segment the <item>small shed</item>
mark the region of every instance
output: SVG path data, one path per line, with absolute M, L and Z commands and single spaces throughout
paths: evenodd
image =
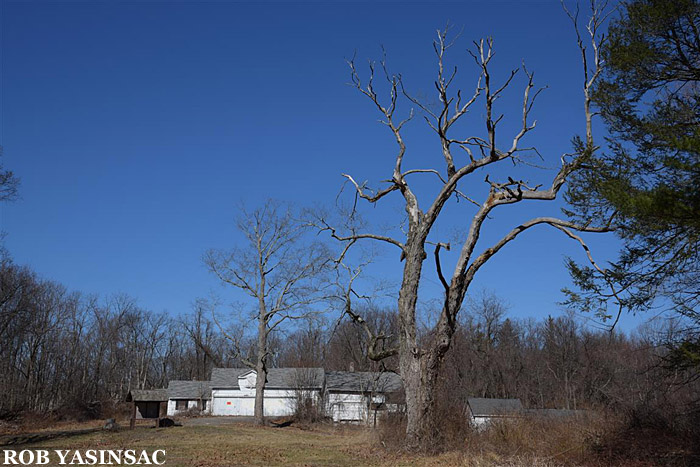
M 156 389 L 152 390 L 131 390 L 127 396 L 126 401 L 132 403 L 132 413 L 130 426 L 133 428 L 137 419 L 154 419 L 159 420 L 161 417 L 161 404 L 168 401 L 168 393 L 167 389 Z
M 468 398 L 468 406 L 470 421 L 472 425 L 478 428 L 482 428 L 495 420 L 501 420 L 522 417 L 524 413 L 524 410 L 520 399 L 474 398 Z

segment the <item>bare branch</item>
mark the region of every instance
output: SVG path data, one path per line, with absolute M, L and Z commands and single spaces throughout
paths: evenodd
M 320 224 L 313 224 L 318 228 L 320 232 L 327 231 L 329 232 L 332 238 L 342 242 L 349 242 L 349 246 L 346 246 L 341 255 L 335 262 L 341 262 L 347 252 L 348 248 L 358 240 L 363 239 L 371 239 L 388 243 L 398 247 L 404 252 L 404 244 L 388 236 L 364 233 L 356 233 L 354 232 L 345 236 L 338 234 L 336 229 L 328 224 L 323 219 L 319 219 Z
M 367 357 L 374 361 L 379 361 L 397 354 L 398 348 L 384 349 L 384 344 L 391 336 L 385 335 L 383 332 L 375 333 L 365 319 L 358 313 L 354 312 L 352 296 L 360 297 L 353 287 L 355 280 L 361 275 L 363 264 L 354 269 L 343 263 L 339 263 L 337 266 L 345 270 L 348 274 L 347 285 L 343 286 L 338 280 L 336 283 L 342 294 L 340 298 L 343 302 L 343 315 L 347 315 L 350 319 L 362 327 L 368 339 Z M 379 347 L 381 343 L 382 348 Z
M 395 183 L 391 185 L 387 188 L 372 194 L 368 194 L 365 192 L 366 186 L 364 182 L 361 187 L 353 178 L 353 177 L 347 174 L 342 174 L 342 176 L 349 180 L 355 187 L 357 194 L 359 197 L 368 201 L 371 203 L 375 203 L 386 195 L 390 193 L 399 189 L 399 185 Z
M 450 244 L 441 243 L 437 243 L 435 246 L 434 254 L 437 273 L 440 280 L 445 290 L 446 294 L 449 294 L 449 289 L 450 291 L 449 285 L 446 280 L 443 274 L 440 262 L 440 258 L 439 254 L 440 248 L 445 248 L 448 252 L 450 249 Z
M 507 244 L 516 238 L 521 233 L 536 225 L 545 224 L 558 228 L 566 228 L 578 231 L 597 233 L 611 232 L 613 229 L 607 226 L 601 227 L 592 227 L 584 225 L 579 225 L 573 222 L 551 217 L 537 217 L 518 226 L 512 230 L 494 245 L 483 252 L 477 257 L 463 274 L 466 280 L 470 281 L 481 266 Z

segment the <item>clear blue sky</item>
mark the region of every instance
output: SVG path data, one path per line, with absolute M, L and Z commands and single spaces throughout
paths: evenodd
M 1 207 L 1 229 L 7 232 L 6 245 L 16 261 L 73 289 L 104 295 L 121 291 L 135 297 L 144 308 L 178 314 L 189 310 L 191 301 L 212 291 L 226 293 L 202 265 L 201 255 L 206 248 L 232 246 L 239 240 L 233 228 L 236 205 L 241 199 L 252 206 L 271 196 L 304 205 L 332 204 L 342 184 L 341 172 L 375 182 L 390 177 L 395 146 L 369 102 L 346 84 L 350 77 L 344 60 L 357 52 L 358 61 L 380 57 L 380 44 L 387 49 L 390 67 L 404 76 L 408 87 L 419 95 L 432 95 L 435 70 L 431 43 L 437 29 L 449 22 L 463 34 L 450 59 L 460 67 L 460 84 L 468 93 L 474 86 L 477 72 L 465 51 L 471 41 L 491 34 L 495 41 L 494 77 L 497 83 L 524 60 L 539 84 L 549 86 L 532 113 L 539 126 L 526 144 L 537 144 L 550 167 L 557 166 L 560 154 L 570 149 L 570 137 L 583 131 L 580 64 L 572 29 L 558 2 L 353 3 L 189 2 L 2 2 L 2 141 L 5 165 L 22 178 L 21 200 Z M 484 269 L 474 288 L 490 288 L 510 303 L 512 317 L 559 315 L 560 288 L 570 283 L 562 264 L 564 253 L 583 259 L 575 244 L 543 228 L 524 235 Z M 418 118 L 407 129 L 406 168 L 442 167 L 438 144 Z M 557 205 L 507 208 L 497 213 L 483 235 L 484 247 L 521 221 L 538 213 L 557 214 Z M 502 142 L 508 142 L 519 119 L 518 108 L 523 82 L 518 80 L 499 105 L 506 117 Z M 454 204 L 434 239 L 447 240 L 453 231 L 463 230 L 473 211 L 466 203 Z M 377 262 L 375 273 L 397 280 L 401 269 L 396 252 L 390 251 Z M 369 220 L 380 223 L 401 217 L 397 203 L 366 212 Z M 592 240 L 604 258 L 615 250 L 615 239 L 610 237 Z M 426 275 L 425 300 L 439 295 L 434 274 Z M 483 135 L 480 107 L 466 131 Z M 468 188 L 482 189 L 483 182 L 475 179 Z M 532 176 L 545 182 L 553 171 Z

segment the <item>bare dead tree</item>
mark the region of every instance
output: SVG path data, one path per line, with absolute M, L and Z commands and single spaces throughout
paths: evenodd
M 445 57 L 453 43 L 448 38 L 447 30 L 439 31 L 434 46 L 437 59 L 437 109 L 414 97 L 406 90 L 401 76 L 389 73 L 385 59 L 378 64 L 370 61 L 368 82 L 362 80 L 354 59 L 350 60 L 351 84 L 373 103 L 397 143 L 397 152 L 393 159 L 393 170 L 383 189 L 372 190 L 348 174 L 342 174 L 354 188 L 356 206 L 359 199 L 374 204 L 395 192 L 400 194 L 408 220 L 401 238 L 365 232 L 358 228 L 341 229 L 319 217 L 317 226 L 345 245 L 338 261 L 340 265 L 349 249 L 360 240 L 370 239 L 399 248 L 403 264 L 403 275 L 398 297 L 398 307 L 400 334 L 398 347 L 379 351 L 370 356 L 379 359 L 398 354 L 405 389 L 407 410 L 407 441 L 412 447 L 429 438 L 433 417 L 435 387 L 456 328 L 457 316 L 474 277 L 484 264 L 522 233 L 538 225 L 554 227 L 579 243 L 588 253 L 588 248 L 578 232 L 605 232 L 610 230 L 610 221 L 581 223 L 553 217 L 536 217 L 516 226 L 495 243 L 478 252 L 476 248 L 483 227 L 494 209 L 524 202 L 555 200 L 569 175 L 582 167 L 596 150 L 592 129 L 591 90 L 601 70 L 600 47 L 606 38 L 599 31 L 606 14 L 593 2 L 592 16 L 581 34 L 577 16 L 572 15 L 583 60 L 585 139 L 579 139 L 573 152 L 560 156 L 561 167 L 547 184 L 533 185 L 515 175 L 496 181 L 486 174 L 488 193 L 481 202 L 461 190 L 467 182 L 473 183 L 479 172 L 509 163 L 516 169 L 527 163 L 524 157 L 526 151 L 538 152 L 536 148 L 522 147 L 523 139 L 536 127 L 531 115 L 534 103 L 541 90 L 535 89 L 533 74 L 524 67 L 512 70 L 501 85 L 497 85 L 491 73 L 491 62 L 494 54 L 492 39 L 478 41 L 470 53 L 480 72 L 473 91 L 467 95 L 460 90 L 454 90 L 458 68 L 447 69 Z M 425 120 L 439 141 L 444 162 L 442 170 L 434 168 L 404 169 L 406 145 L 403 135 L 404 125 L 414 117 L 413 108 L 404 119 L 398 116 L 399 101 L 404 99 L 424 113 Z M 441 264 L 440 252 L 452 248 L 449 243 L 429 237 L 448 200 L 453 197 L 466 200 L 477 207 L 458 255 L 452 276 L 445 276 Z M 424 264 L 430 255 L 433 259 L 437 274 L 444 289 L 442 309 L 426 343 L 418 342 L 416 321 L 416 305 Z M 522 70 L 525 80 L 520 114 L 521 125 L 508 148 L 499 146 L 497 137 L 499 125 L 504 116 L 497 111 L 495 103 Z M 485 135 L 452 136 L 453 128 L 479 102 L 483 103 Z M 409 178 L 425 174 L 440 184 L 434 197 L 424 202 L 413 190 Z M 381 98 L 375 86 L 376 75 L 383 75 L 388 87 L 388 99 Z M 359 323 L 362 317 L 352 315 L 351 309 L 349 315 Z M 370 336 L 374 342 L 382 341 L 381 336 Z
M 257 373 L 254 415 L 259 424 L 264 424 L 264 391 L 270 354 L 269 340 L 270 334 L 286 322 L 310 318 L 319 312 L 311 308 L 320 302 L 321 275 L 329 263 L 329 256 L 324 245 L 317 243 L 310 244 L 304 241 L 304 224 L 295 219 L 291 210 L 270 199 L 261 207 L 252 211 L 242 209 L 237 224 L 238 230 L 244 235 L 245 243 L 239 247 L 229 251 L 211 250 L 206 253 L 204 260 L 209 269 L 224 283 L 243 291 L 255 302 L 254 320 L 257 324 L 256 341 L 256 350 L 254 358 L 246 358 L 241 350 L 240 337 L 222 330 L 235 346 L 241 361 Z

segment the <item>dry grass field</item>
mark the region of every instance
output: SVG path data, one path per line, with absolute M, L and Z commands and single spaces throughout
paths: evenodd
M 67 438 L 59 438 L 30 445 L 17 446 L 12 449 L 67 449 L 83 451 L 89 449 L 129 449 L 153 451 L 157 449 L 166 449 L 166 466 L 176 467 L 204 467 L 246 465 L 361 466 L 418 466 L 463 465 L 467 466 L 518 465 L 553 466 L 562 464 L 555 459 L 511 456 L 502 457 L 493 453 L 473 454 L 454 452 L 433 456 L 391 451 L 383 448 L 376 439 L 376 433 L 361 428 L 321 426 L 305 429 L 292 426 L 284 428 L 260 427 L 239 423 L 216 426 L 188 426 L 185 420 L 185 426 L 155 429 L 142 426 L 132 430 L 125 429 L 118 432 L 99 432 Z
M 378 450 L 374 449 L 369 434 L 363 430 L 350 428 L 337 430 L 332 428 L 313 429 L 257 427 L 246 424 L 227 424 L 219 426 L 187 426 L 157 429 L 139 426 L 134 430 L 124 429 L 118 432 L 101 432 L 67 438 L 59 438 L 31 445 L 18 446 L 13 449 L 69 449 L 76 450 L 99 449 L 130 449 L 151 451 L 163 448 L 167 453 L 165 465 L 174 467 L 248 465 L 396 465 L 401 459 L 387 458 Z
M 594 467 L 614 465 L 640 467 L 658 465 L 693 466 L 698 459 L 685 450 L 692 449 L 692 443 L 667 438 L 659 439 L 657 434 L 639 438 L 639 433 L 630 433 L 614 440 L 603 429 L 613 421 L 606 419 L 557 423 L 532 420 L 498 425 L 484 432 L 454 434 L 448 448 L 441 454 L 418 454 L 403 451 L 391 436 L 403 431 L 399 425 L 387 422 L 383 430 L 375 431 L 360 427 L 319 424 L 309 426 L 259 427 L 233 418 L 205 418 L 183 419 L 183 426 L 156 429 L 147 421 L 132 430 L 126 428 L 116 432 L 100 431 L 7 447 L 17 451 L 25 449 L 70 450 L 107 450 L 166 451 L 166 467 L 205 467 L 247 465 L 358 466 L 526 466 L 545 467 L 567 465 Z M 69 428 L 85 429 L 99 427 L 98 422 L 76 424 Z M 617 452 L 614 446 L 629 446 L 637 446 Z M 596 439 L 611 441 L 597 447 Z M 121 426 L 129 426 L 124 420 Z

